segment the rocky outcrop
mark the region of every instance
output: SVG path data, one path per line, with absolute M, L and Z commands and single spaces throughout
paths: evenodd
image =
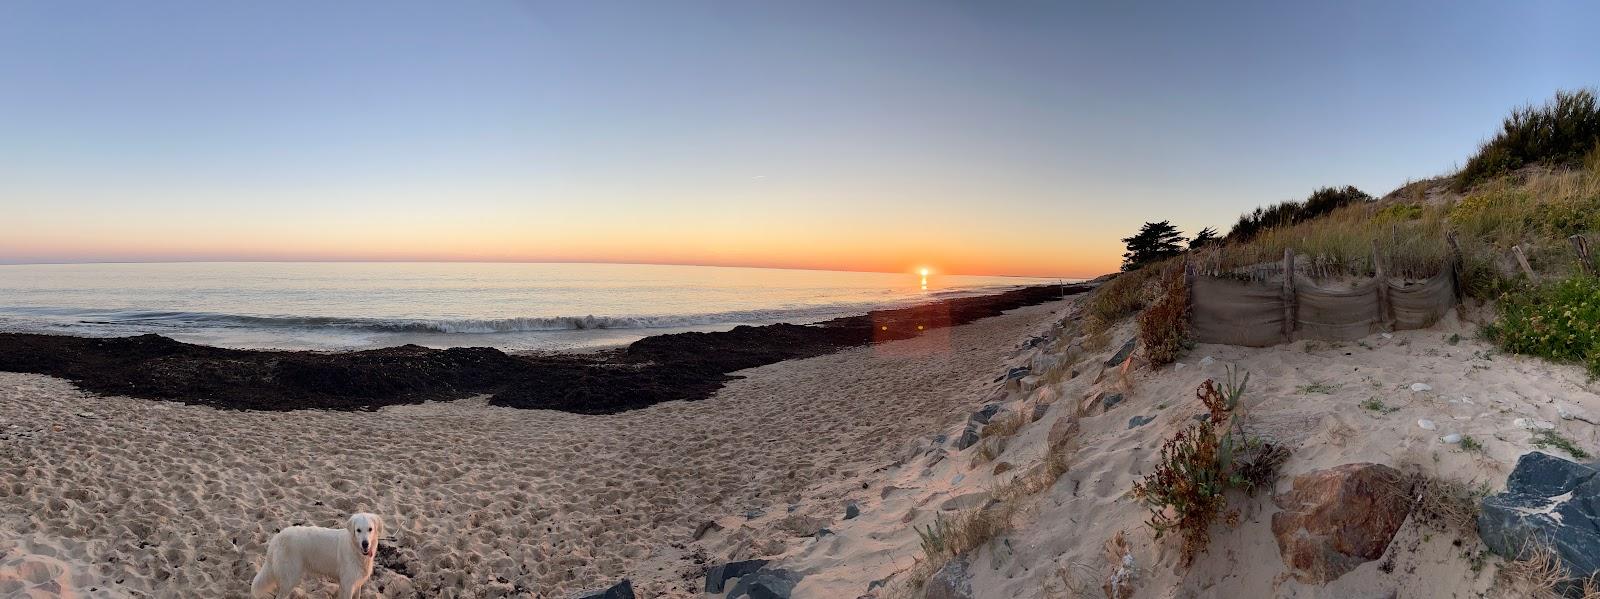
M 973 599 L 971 575 L 968 571 L 969 565 L 965 555 L 952 558 L 929 578 L 924 586 L 923 599 Z
M 1055 420 L 1047 435 L 1048 448 L 1059 448 L 1077 436 L 1080 426 L 1078 419 L 1070 415 L 1063 415 Z
M 1484 498 L 1477 522 L 1480 537 L 1492 551 L 1509 559 L 1518 558 L 1531 543 L 1543 543 L 1553 550 L 1572 577 L 1584 580 L 1600 571 L 1600 470 L 1540 452 L 1532 452 L 1522 456 L 1508 478 L 1505 492 Z M 1569 595 L 1580 589 L 1566 588 Z
M 1362 563 L 1381 557 L 1411 509 L 1405 477 L 1394 468 L 1373 463 L 1353 463 L 1303 474 L 1293 480 L 1292 489 L 1275 497 L 1273 502 L 1283 510 L 1273 515 L 1271 523 L 1283 560 L 1298 581 L 1316 584 L 1334 580 Z

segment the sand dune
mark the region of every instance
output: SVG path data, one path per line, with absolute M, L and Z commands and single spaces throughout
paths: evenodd
M 792 536 L 772 531 L 714 533 L 725 555 L 706 555 L 705 543 L 689 545 L 696 527 L 709 520 L 731 521 L 766 512 L 830 522 L 842 513 L 844 496 L 865 475 L 892 462 L 906 444 L 976 402 L 1019 341 L 1059 318 L 1059 301 L 906 340 L 748 370 L 708 401 L 674 402 L 606 417 L 489 407 L 482 398 L 386 408 L 375 412 L 239 412 L 147 400 L 87 395 L 60 379 L 0 372 L 0 444 L 10 455 L 0 466 L 0 595 L 60 587 L 62 597 L 243 597 L 271 533 L 295 523 L 334 526 L 350 511 L 373 511 L 387 519 L 391 539 L 366 596 L 554 597 L 632 576 L 641 596 L 695 596 L 703 561 L 781 552 Z

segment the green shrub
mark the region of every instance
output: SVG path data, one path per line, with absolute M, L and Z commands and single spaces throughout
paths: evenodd
M 1526 106 L 1515 110 L 1504 119 L 1501 131 L 1491 140 L 1483 144 L 1457 176 L 1458 188 L 1465 189 L 1528 165 L 1540 163 L 1558 165 L 1575 163 L 1600 142 L 1600 108 L 1593 89 L 1582 89 L 1575 91 L 1557 91 L 1554 99 L 1541 106 Z
M 1375 218 L 1381 221 L 1402 221 L 1415 220 L 1421 218 L 1423 214 L 1423 208 L 1421 205 L 1412 203 L 1395 203 L 1383 207 L 1377 211 Z
M 1584 364 L 1592 375 L 1600 376 L 1600 279 L 1589 276 L 1577 276 L 1561 281 L 1538 286 L 1525 286 L 1500 295 L 1499 318 L 1486 329 L 1486 333 L 1507 351 L 1544 357 L 1560 361 L 1574 361 Z
M 1242 215 L 1224 239 L 1229 242 L 1241 242 L 1250 240 L 1262 232 L 1276 227 L 1292 225 L 1312 220 L 1350 204 L 1373 202 L 1374 198 L 1353 186 L 1346 186 L 1342 188 L 1326 187 L 1316 190 L 1303 202 L 1291 201 L 1260 208 Z

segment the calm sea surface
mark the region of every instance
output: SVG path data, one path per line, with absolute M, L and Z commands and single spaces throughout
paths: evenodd
M 228 347 L 300 349 L 368 348 L 413 343 L 434 347 L 491 346 L 511 350 L 560 350 L 618 345 L 666 332 L 727 330 L 740 324 L 803 323 L 952 296 L 998 291 L 1022 285 L 1058 282 L 1054 279 L 931 275 L 925 289 L 917 275 L 713 267 L 599 264 L 420 263 L 169 263 L 141 264 L 0 265 L 0 330 L 98 336 L 156 333 L 189 342 Z

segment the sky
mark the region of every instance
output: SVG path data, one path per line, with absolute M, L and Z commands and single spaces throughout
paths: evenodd
M 9 0 L 0 11 L 0 263 L 104 261 L 324 260 L 606 261 L 981 274 L 1091 276 L 1117 269 L 1124 238 L 1146 221 L 1170 220 L 1189 235 L 1207 225 L 1225 230 L 1242 211 L 1304 196 L 1319 186 L 1352 184 L 1378 196 L 1408 181 L 1451 172 L 1491 135 L 1510 108 L 1600 82 L 1600 4 L 1589 2 L 1395 2 L 1131 3 L 882 1 L 408 2 L 98 2 Z

